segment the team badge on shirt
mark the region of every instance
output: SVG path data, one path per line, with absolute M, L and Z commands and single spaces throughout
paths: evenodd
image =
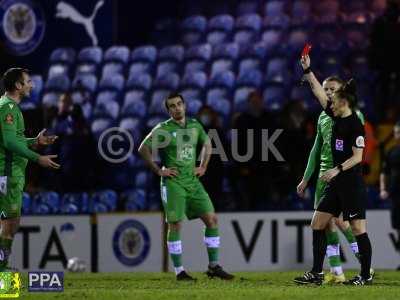
M 9 124 L 13 124 L 14 119 L 13 121 L 13 115 L 11 114 L 7 114 L 5 120 L 6 123 Z
M 343 140 L 337 139 L 336 138 L 335 149 L 338 151 L 343 151 L 344 149 L 344 144 Z

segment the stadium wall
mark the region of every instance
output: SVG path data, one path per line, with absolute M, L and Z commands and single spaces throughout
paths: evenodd
M 146 214 L 108 214 L 92 216 L 58 216 L 24 217 L 13 246 L 11 265 L 23 271 L 34 270 L 48 270 L 55 271 L 64 270 L 68 259 L 76 256 L 87 262 L 88 271 L 110 272 L 161 271 L 167 267 L 163 217 L 160 213 L 148 213 Z M 221 237 L 221 262 L 229 271 L 256 271 L 304 269 L 310 267 L 312 258 L 311 232 L 308 226 L 312 212 L 271 212 L 267 213 L 219 213 L 219 222 Z M 392 233 L 389 211 L 369 211 L 368 216 L 368 229 L 373 245 L 373 267 L 378 268 L 393 269 L 399 256 Z M 204 271 L 207 264 L 207 256 L 203 241 L 203 226 L 199 220 L 184 223 L 182 235 L 184 253 L 183 260 L 185 267 L 192 271 Z M 343 236 L 341 238 L 345 268 L 358 268 L 358 263 L 352 254 Z M 172 270 L 170 262 L 168 269 Z

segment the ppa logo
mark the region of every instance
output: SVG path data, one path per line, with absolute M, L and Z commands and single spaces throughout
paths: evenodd
M 64 272 L 29 272 L 28 275 L 29 284 L 28 289 L 29 292 L 64 292 Z

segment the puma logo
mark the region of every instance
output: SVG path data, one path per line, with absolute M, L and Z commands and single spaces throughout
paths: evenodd
M 59 2 L 56 7 L 57 11 L 56 16 L 57 18 L 70 19 L 74 23 L 83 25 L 87 33 L 91 39 L 93 46 L 97 46 L 98 42 L 97 36 L 96 36 L 94 28 L 94 20 L 99 9 L 103 6 L 104 2 L 105 1 L 101 0 L 96 3 L 93 12 L 90 16 L 84 16 L 71 5 L 63 1 Z

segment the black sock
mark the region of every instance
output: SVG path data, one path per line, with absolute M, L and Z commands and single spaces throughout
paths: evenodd
M 325 232 L 324 230 L 313 230 L 313 266 L 312 271 L 314 272 L 321 273 L 323 269 L 323 264 L 327 246 Z
M 363 234 L 356 236 L 357 243 L 358 245 L 360 258 L 361 266 L 361 274 L 360 274 L 363 279 L 366 279 L 370 278 L 371 256 L 372 258 L 372 249 L 371 245 L 370 240 L 367 233 L 363 233 Z

